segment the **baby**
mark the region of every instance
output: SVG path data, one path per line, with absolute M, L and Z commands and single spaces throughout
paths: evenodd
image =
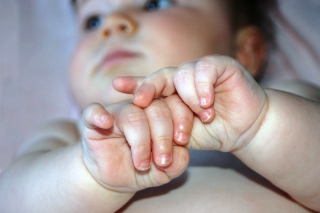
M 250 77 L 260 77 L 267 53 L 267 43 L 271 34 L 265 6 L 273 2 L 269 1 L 175 0 L 141 1 L 121 0 L 75 0 L 80 32 L 80 39 L 71 64 L 70 75 L 71 88 L 75 99 L 84 113 L 80 122 L 66 120 L 50 122 L 32 136 L 21 150 L 17 159 L 0 177 L 0 208 L 7 212 L 102 212 L 127 211 L 138 212 L 158 210 L 162 212 L 179 211 L 224 211 L 236 209 L 241 212 L 259 212 L 283 209 L 289 212 L 308 212 L 307 207 L 318 211 L 319 188 L 316 182 L 317 170 L 307 176 L 308 168 L 316 168 L 318 148 L 314 138 L 319 138 L 314 124 L 305 121 L 299 113 L 307 114 L 304 110 L 317 112 L 317 104 L 306 100 L 277 93 L 273 91 L 266 93 Z M 212 149 L 231 152 L 247 165 L 293 197 L 298 203 L 285 195 L 282 191 L 260 178 L 258 183 L 247 178 L 235 169 L 222 169 L 217 167 L 191 168 L 181 176 L 188 166 L 189 158 L 187 147 L 201 149 Z M 229 69 L 213 68 L 226 65 L 223 58 L 212 65 L 210 60 L 204 65 L 211 71 L 198 76 L 197 82 L 205 83 L 203 88 L 190 83 L 194 62 L 185 64 L 178 78 L 171 75 L 175 69 L 169 68 L 149 79 L 151 85 L 157 85 L 161 76 L 168 83 L 154 90 L 147 83 L 139 89 L 132 105 L 131 96 L 119 93 L 113 86 L 123 92 L 132 93 L 138 88 L 140 80 L 136 81 L 131 78 L 114 78 L 120 75 L 132 75 L 147 76 L 154 71 L 166 67 L 172 67 L 213 54 L 228 55 L 237 59 L 246 69 L 235 62 L 230 63 Z M 288 136 L 287 132 L 275 125 L 273 130 L 270 124 L 281 120 L 287 127 L 290 116 L 275 117 L 272 113 L 287 112 L 282 107 L 292 107 L 299 119 L 289 122 L 300 122 L 299 126 L 292 123 L 293 138 L 302 141 L 307 131 L 310 138 L 305 149 L 287 149 L 288 138 L 279 150 L 268 150 L 264 153 L 259 144 L 264 145 L 268 135 L 280 135 L 275 142 L 282 141 L 282 135 Z M 162 187 L 142 191 L 133 197 L 139 190 L 164 184 L 177 177 L 179 178 Z M 280 97 L 285 101 L 271 110 L 268 103 L 274 101 L 277 105 Z M 281 151 L 292 151 L 295 158 L 288 160 L 289 154 Z M 194 93 L 197 89 L 201 95 L 200 104 Z M 217 82 L 225 87 L 211 87 Z M 292 186 L 298 179 L 302 183 Z M 299 169 L 292 168 L 292 161 Z M 181 84 L 172 84 L 178 79 Z M 155 95 L 159 98 L 151 102 Z M 199 116 L 194 118 L 193 112 Z M 297 171 L 304 175 L 298 176 Z M 186 90 L 181 92 L 181 86 Z M 312 120 L 318 117 L 310 116 Z

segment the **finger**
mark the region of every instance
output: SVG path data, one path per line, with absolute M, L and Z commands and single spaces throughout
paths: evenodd
M 152 153 L 154 162 L 159 166 L 163 167 L 168 165 L 172 163 L 172 157 L 173 137 L 172 139 L 173 133 L 173 126 L 172 121 L 171 112 L 169 108 L 163 101 L 159 100 L 154 100 L 149 107 L 148 106 L 145 110 L 147 116 L 150 128 L 152 143 Z
M 128 94 L 134 94 L 143 82 L 145 78 L 146 77 L 130 76 L 120 76 L 113 79 L 113 86 L 117 91 Z
M 144 82 L 142 84 L 137 90 L 134 95 L 133 102 L 136 105 L 140 107 L 144 108 L 150 105 L 150 104 L 155 97 L 163 96 L 167 96 L 171 95 L 175 92 L 175 88 L 173 82 L 173 78 L 172 80 L 173 73 L 176 68 L 172 67 L 167 67 L 169 68 L 164 68 L 156 72 L 145 78 Z
M 217 73 L 213 71 L 216 69 L 215 64 L 213 64 L 209 57 L 204 57 L 196 62 L 195 67 L 195 84 L 197 93 L 199 100 L 200 106 L 203 108 L 208 108 L 213 106 L 214 98 L 214 85 L 216 82 L 217 77 Z
M 185 145 L 189 142 L 192 129 L 193 125 L 193 121 L 194 115 L 193 113 L 187 105 L 180 99 L 178 95 L 173 95 L 164 99 L 165 102 L 171 110 L 173 122 L 173 127 L 174 131 L 173 134 L 174 142 L 179 145 Z
M 84 125 L 87 129 L 86 133 L 91 135 L 87 135 L 87 137 L 95 138 L 100 136 L 101 138 L 101 132 L 96 130 L 99 129 L 108 129 L 112 127 L 114 122 L 113 116 L 101 105 L 96 103 L 90 105 L 84 110 L 83 115 L 83 119 Z M 87 131 L 89 130 L 94 130 L 92 131 Z
M 119 103 L 119 108 L 115 110 L 114 114 L 115 120 L 117 126 L 123 133 L 127 141 L 131 148 L 133 163 L 136 169 L 143 171 L 148 170 L 150 167 L 151 143 L 150 130 L 147 117 L 144 111 L 140 108 L 131 104 L 127 104 L 126 102 L 122 102 L 125 104 L 121 106 Z
M 173 162 L 168 166 L 164 168 L 159 168 L 166 173 L 166 174 L 170 181 L 171 180 L 181 175 L 187 168 L 190 160 L 190 156 L 187 148 L 182 146 L 174 146 L 173 149 Z
M 175 70 L 173 78 L 176 89 L 178 94 L 181 98 L 191 109 L 194 113 L 198 115 L 200 119 L 204 122 L 208 122 L 212 121 L 213 117 L 213 108 L 203 109 L 200 104 L 198 95 L 197 94 L 195 80 L 195 66 L 196 62 L 191 62 L 184 64 L 177 69 Z
M 198 113 L 198 115 L 202 121 L 208 122 L 212 121 L 215 115 L 214 105 L 215 93 L 219 94 L 219 85 L 226 81 L 232 77 L 233 73 L 235 73 L 235 69 L 229 69 L 233 67 L 229 65 L 235 62 L 235 60 L 229 57 L 218 55 L 211 56 L 207 56 L 202 58 L 196 62 L 195 67 L 195 82 L 197 93 L 199 100 L 200 106 L 205 109 L 203 112 Z M 233 90 L 238 85 L 235 83 L 230 85 L 230 89 L 229 91 L 225 89 L 223 92 L 227 94 L 228 92 Z

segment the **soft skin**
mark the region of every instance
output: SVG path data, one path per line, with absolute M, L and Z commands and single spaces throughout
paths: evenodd
M 287 93 L 274 90 L 262 89 L 243 66 L 231 58 L 223 56 L 216 55 L 205 57 L 196 61 L 184 64 L 176 69 L 163 69 L 151 75 L 145 79 L 133 78 L 118 78 L 114 86 L 122 92 L 135 92 L 134 103 L 139 106 L 146 107 L 158 96 L 169 96 L 177 92 L 181 99 L 199 116 L 194 119 L 193 129 L 188 147 L 196 149 L 212 149 L 227 152 L 231 152 L 243 162 L 255 171 L 283 190 L 296 200 L 307 207 L 316 211 L 320 211 L 320 185 L 318 163 L 320 159 L 320 133 L 318 125 L 320 107 L 319 102 L 312 101 Z M 127 88 L 138 88 L 136 92 Z M 129 83 L 128 87 L 122 86 Z M 142 85 L 138 87 L 142 80 Z
M 121 207 L 138 191 L 150 187 L 160 186 L 181 175 L 185 170 L 189 161 L 189 154 L 185 146 L 172 146 L 172 118 L 164 119 L 160 116 L 169 110 L 171 99 L 161 101 L 157 100 L 149 107 L 143 110 L 126 101 L 111 105 L 105 108 L 98 104 L 92 104 L 83 112 L 82 139 L 80 144 L 77 126 L 73 123 L 62 121 L 49 124 L 33 135 L 28 147 L 20 151 L 20 156 L 0 177 L 0 208 L 5 212 L 114 212 Z M 172 160 L 158 166 L 150 155 L 151 137 L 154 143 L 165 138 L 170 141 Z M 149 161 L 147 165 L 141 164 L 140 159 L 146 156 Z M 20 201 L 24 205 L 16 205 L 16 200 Z M 16 174 L 24 174 L 22 178 Z

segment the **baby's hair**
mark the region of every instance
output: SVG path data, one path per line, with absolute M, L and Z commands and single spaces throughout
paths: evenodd
M 232 29 L 236 32 L 242 28 L 246 26 L 254 26 L 258 28 L 264 37 L 266 42 L 271 45 L 274 45 L 275 29 L 273 21 L 271 17 L 271 10 L 277 6 L 277 0 L 221 0 L 225 4 L 226 8 L 229 13 L 231 19 Z

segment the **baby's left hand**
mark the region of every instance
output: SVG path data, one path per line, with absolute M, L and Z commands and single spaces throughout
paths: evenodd
M 104 108 L 99 104 L 92 104 L 84 111 L 83 118 L 84 122 L 83 135 L 83 156 L 85 164 L 92 176 L 107 189 L 117 192 L 135 192 L 148 187 L 152 187 L 161 185 L 182 174 L 188 165 L 189 159 L 188 150 L 183 146 L 179 146 L 173 145 L 173 124 L 172 117 L 179 121 L 179 119 L 192 119 L 192 113 L 186 106 L 177 108 L 181 113 L 181 108 L 189 112 L 183 112 L 184 116 L 180 117 L 179 113 L 174 109 L 169 108 L 178 104 L 180 100 L 177 96 L 162 100 L 154 100 L 150 106 L 144 109 L 139 108 L 128 101 L 124 101 Z M 187 122 L 191 126 L 182 127 L 190 132 L 192 127 L 192 122 Z

